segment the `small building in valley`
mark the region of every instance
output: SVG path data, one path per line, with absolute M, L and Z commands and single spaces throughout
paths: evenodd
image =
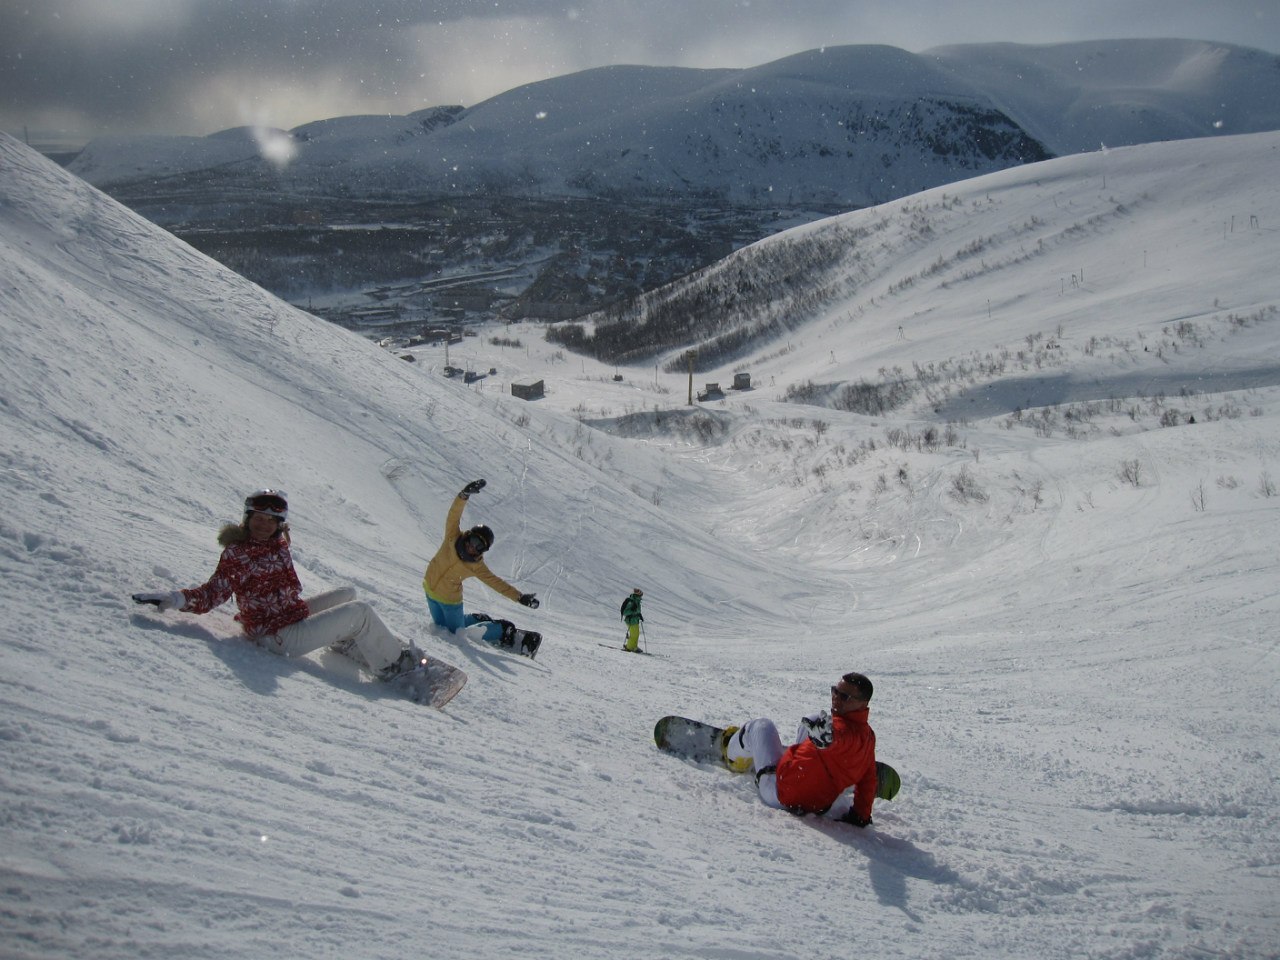
M 527 400 L 541 399 L 544 395 L 544 381 L 540 379 L 528 378 L 511 382 L 511 394 L 516 397 Z

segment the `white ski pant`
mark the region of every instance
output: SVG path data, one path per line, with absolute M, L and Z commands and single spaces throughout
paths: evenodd
M 784 753 L 779 733 L 774 723 L 766 717 L 749 721 L 730 737 L 726 752 L 730 760 L 750 757 L 761 799 L 767 806 L 783 809 L 777 795 L 776 765 Z
M 401 643 L 389 630 L 367 602 L 355 600 L 355 588 L 343 587 L 319 595 L 306 601 L 310 612 L 308 617 L 261 638 L 258 642 L 272 653 L 288 657 L 300 656 L 341 640 L 353 639 L 372 670 L 376 671 L 397 661 L 402 648 Z

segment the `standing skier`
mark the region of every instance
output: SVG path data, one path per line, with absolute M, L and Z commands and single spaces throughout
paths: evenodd
M 484 638 L 487 642 L 512 646 L 516 628 L 507 622 L 494 620 L 483 614 L 465 614 L 463 602 L 463 580 L 474 577 L 514 602 L 536 609 L 540 604 L 534 594 L 521 592 L 491 571 L 482 557 L 494 545 L 494 534 L 488 526 L 477 525 L 464 532 L 460 527 L 461 517 L 469 497 L 484 488 L 486 481 L 482 479 L 470 482 L 459 492 L 447 514 L 443 541 L 426 568 L 423 584 L 429 609 L 434 622 L 454 633 L 463 628 L 482 622 L 487 623 Z
M 627 634 L 623 649 L 629 652 L 638 652 L 638 645 L 640 633 L 640 625 L 643 621 L 641 610 L 642 590 L 637 586 L 623 602 L 620 609 L 621 620 L 627 624 Z
M 342 587 L 303 601 L 300 583 L 291 558 L 287 498 L 283 490 L 263 489 L 245 498 L 242 523 L 224 525 L 217 540 L 224 548 L 213 576 L 202 586 L 165 593 L 134 593 L 133 598 L 138 604 L 152 604 L 162 611 L 174 610 L 204 615 L 234 596 L 238 607 L 236 618 L 248 638 L 273 653 L 292 658 L 344 640 L 353 640 L 378 679 L 387 681 L 422 668 L 426 663 L 420 652 L 403 648 L 367 602 L 356 600 L 354 588 Z
M 868 722 L 869 702 L 873 693 L 873 683 L 861 673 L 847 673 L 831 689 L 831 713 L 808 717 L 802 722 L 798 742 L 784 749 L 773 721 L 763 718 L 749 721 L 739 729 L 729 728 L 724 747 L 725 760 L 734 768 L 753 769 L 761 798 L 768 806 L 804 813 L 825 813 L 848 787 L 855 787 L 850 810 L 840 818 L 859 827 L 869 826 L 877 788 L 877 768 L 875 758 L 875 734 Z

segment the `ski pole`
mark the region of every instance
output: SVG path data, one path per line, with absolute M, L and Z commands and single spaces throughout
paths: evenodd
M 647 635 L 644 628 L 644 623 L 642 619 L 640 624 L 642 643 L 644 651 L 647 655 L 648 652 L 647 647 Z

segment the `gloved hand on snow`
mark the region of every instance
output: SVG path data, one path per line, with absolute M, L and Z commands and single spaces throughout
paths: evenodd
M 519 603 L 523 605 L 534 609 L 538 608 L 540 604 L 535 595 L 531 593 L 527 593 L 520 596 Z
M 840 819 L 845 822 L 860 828 L 864 828 L 873 824 L 871 817 L 863 817 L 859 815 L 851 809 L 844 815 Z
M 460 491 L 459 496 L 464 499 L 468 499 L 470 495 L 477 493 L 486 486 L 486 482 L 484 479 L 478 479 L 469 483 Z
M 149 604 L 155 606 L 162 612 L 173 610 L 181 610 L 185 608 L 186 602 L 185 596 L 180 590 L 167 593 L 139 593 L 131 595 L 134 602 L 141 605 Z

